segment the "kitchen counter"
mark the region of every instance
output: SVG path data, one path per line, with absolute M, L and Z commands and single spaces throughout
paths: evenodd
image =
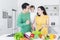
M 5 35 L 0 36 L 0 40 L 14 40 L 14 38 L 12 37 L 8 37 L 6 36 L 10 34 L 7 34 Z M 56 36 L 58 37 L 54 40 L 58 40 L 59 35 Z M 37 38 L 39 39 L 33 39 L 36 40 L 43 40 L 41 39 Z
M 8 34 L 0 36 L 0 40 L 14 40 L 14 38 L 12 37 L 7 37 Z

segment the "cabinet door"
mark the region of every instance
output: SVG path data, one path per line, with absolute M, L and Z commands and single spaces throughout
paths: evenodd
M 12 16 L 4 15 L 8 12 L 1 12 L 0 15 L 0 35 L 6 34 L 10 34 L 14 32 L 11 30 L 13 30 L 12 23 Z

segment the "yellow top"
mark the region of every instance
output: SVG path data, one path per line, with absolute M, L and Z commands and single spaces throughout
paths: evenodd
M 47 15 L 42 15 L 44 16 L 36 16 L 35 20 L 36 24 L 36 30 L 40 30 L 41 29 L 43 24 L 45 24 L 43 25 L 47 24 L 48 15 L 47 17 Z

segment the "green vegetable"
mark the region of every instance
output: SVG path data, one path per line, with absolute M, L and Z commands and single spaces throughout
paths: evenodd
M 34 31 L 31 33 L 35 34 L 34 38 L 38 38 L 39 35 L 42 34 L 41 31 L 36 31 L 38 30 Z
M 30 40 L 34 40 L 34 38 L 30 38 Z
M 48 34 L 45 38 L 45 40 L 49 40 L 49 37 Z
M 24 36 L 21 32 L 17 32 L 17 34 L 16 32 L 14 36 L 15 40 L 19 40 L 19 39 L 24 37 Z
M 38 37 L 37 33 L 34 38 L 37 39 L 35 38 L 39 38 Z
M 41 31 L 34 31 L 31 33 L 39 35 L 40 33 L 41 35 Z

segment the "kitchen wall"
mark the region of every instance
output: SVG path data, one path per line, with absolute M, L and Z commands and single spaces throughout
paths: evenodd
M 54 1 L 50 0 L 0 0 L 0 35 L 13 33 L 15 30 L 13 29 L 14 27 L 13 26 L 10 28 L 8 28 L 7 24 L 8 26 L 8 19 L 7 18 L 3 18 L 3 11 L 9 12 L 8 13 L 9 16 L 12 16 L 16 13 L 12 12 L 12 8 L 13 9 L 17 10 L 16 15 L 16 19 L 18 15 L 21 11 L 22 11 L 21 6 L 22 3 L 26 2 L 32 4 L 30 5 L 35 5 L 36 9 L 37 9 L 38 6 L 43 5 L 45 7 L 46 4 L 47 6 L 50 5 L 58 5 L 59 7 L 59 9 L 60 9 L 60 1 L 58 0 L 52 0 Z M 57 20 L 52 19 L 49 21 L 53 21 L 56 22 L 57 26 L 56 24 L 56 27 L 51 27 L 54 28 L 55 31 L 59 33 L 60 33 L 59 28 L 60 30 L 60 20 L 59 22 L 60 18 L 59 19 L 60 15 L 60 11 L 59 11 L 59 15 L 54 17 L 55 16 L 50 16 L 50 18 L 55 18 Z M 13 22 L 13 25 L 15 25 L 15 22 Z M 14 19 L 11 21 L 16 21 Z M 36 10 L 35 9 L 35 11 L 36 11 Z M 49 14 L 49 13 L 48 12 L 48 14 Z M 15 16 L 14 17 L 15 19 Z M 17 27 L 17 26 L 16 25 L 16 27 Z
M 13 12 L 12 14 L 12 9 L 18 10 L 17 9 L 17 0 L 0 0 L 0 35 L 6 34 L 10 33 L 9 34 L 13 32 L 13 30 L 12 32 L 13 28 L 8 28 L 7 24 L 8 26 L 7 21 L 8 23 L 7 19 L 8 20 L 7 18 L 3 18 L 3 11 L 9 12 L 7 13 L 9 14 L 7 15 L 12 16 Z
M 18 0 L 18 8 L 20 9 L 18 9 L 20 13 L 21 8 L 21 4 L 25 2 L 32 4 L 30 5 L 35 5 L 35 7 L 37 7 L 41 5 L 44 5 L 42 6 L 47 5 L 59 5 L 59 0 L 56 1 L 56 0 L 51 1 L 53 0 L 24 0 L 26 1 L 22 0 Z

